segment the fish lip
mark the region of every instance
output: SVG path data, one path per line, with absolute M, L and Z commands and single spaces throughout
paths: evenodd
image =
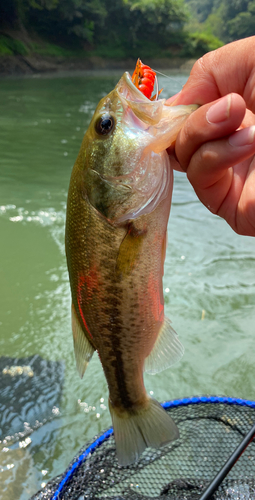
M 122 77 L 117 86 L 117 92 L 120 98 L 125 100 L 126 102 L 126 96 L 128 89 L 131 93 L 133 97 L 134 95 L 134 101 L 143 102 L 147 102 L 145 103 L 151 102 L 134 84 L 132 81 L 131 75 L 127 72 L 125 72 Z
M 160 99 L 152 101 L 145 96 L 134 84 L 129 73 L 125 72 L 116 87 L 117 94 L 122 103 L 123 107 L 128 111 L 132 110 L 133 114 L 144 124 L 149 125 L 157 125 L 159 122 L 162 116 L 163 107 L 166 99 Z

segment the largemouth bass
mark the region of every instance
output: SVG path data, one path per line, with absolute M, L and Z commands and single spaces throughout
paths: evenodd
M 167 225 L 170 210 L 173 176 L 166 150 L 175 139 L 183 123 L 196 106 L 167 107 L 164 99 L 150 101 L 134 85 L 129 74 L 125 73 L 112 92 L 100 101 L 84 138 L 71 176 L 67 207 L 66 234 L 66 251 L 72 297 L 72 327 L 77 368 L 81 378 L 94 351 L 98 352 L 109 387 L 109 406 L 113 423 L 117 454 L 120 465 L 128 465 L 136 460 L 146 447 L 158 447 L 179 437 L 177 426 L 159 403 L 148 396 L 144 387 L 143 374 L 144 369 L 154 374 L 181 359 L 183 348 L 169 321 L 164 315 L 164 305 L 162 280 L 166 247 Z

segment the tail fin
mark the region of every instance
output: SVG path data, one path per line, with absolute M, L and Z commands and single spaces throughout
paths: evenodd
M 178 438 L 179 434 L 178 428 L 172 419 L 156 400 L 149 399 L 149 406 L 145 409 L 138 412 L 121 416 L 115 410 L 109 400 L 109 406 L 112 418 L 116 445 L 116 449 L 119 465 L 126 466 L 138 460 L 143 451 L 148 447 L 158 448 Z

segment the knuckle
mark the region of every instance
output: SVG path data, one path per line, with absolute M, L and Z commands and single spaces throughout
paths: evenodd
M 188 146 L 189 143 L 193 143 L 194 137 L 197 136 L 197 132 L 198 132 L 196 124 L 194 122 L 193 115 L 189 116 L 184 124 L 182 129 L 181 132 L 181 142 Z
M 205 74 L 205 76 L 208 72 L 208 68 L 210 61 L 211 56 L 211 52 L 205 54 L 196 61 L 192 69 L 191 74 L 197 74 L 201 75 Z
M 176 144 L 176 152 L 178 160 L 182 168 L 185 170 L 187 169 L 192 157 L 195 153 L 197 148 L 200 143 L 198 128 L 192 116 L 188 117 L 179 134 Z
M 208 176 L 211 177 L 212 172 L 212 168 L 219 164 L 219 151 L 216 150 L 218 149 L 210 148 L 209 149 L 208 144 L 205 144 L 199 148 L 196 155 L 196 160 L 197 164 L 201 166 L 201 171 L 205 172 L 204 173 L 204 178 L 205 180 Z
M 189 167 L 187 173 L 188 178 L 192 185 L 198 187 L 196 188 L 204 189 L 208 186 L 208 182 L 209 182 L 212 175 L 212 167 L 216 165 L 218 161 L 219 156 L 217 151 L 213 149 L 208 148 L 208 145 L 205 144 L 198 148 L 190 160 Z

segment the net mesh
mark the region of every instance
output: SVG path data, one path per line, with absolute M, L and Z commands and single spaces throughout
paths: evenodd
M 212 480 L 247 433 L 255 421 L 255 402 L 215 397 L 199 397 L 165 403 L 164 406 L 178 425 L 180 436 L 178 440 L 157 450 L 147 449 L 136 464 L 124 468 L 118 466 L 112 429 L 107 431 L 83 447 L 71 463 L 63 476 L 56 477 L 48 483 L 46 487 L 33 496 L 30 500 L 55 500 L 59 499 L 70 500 L 96 499 L 121 500 L 127 499 L 132 500 L 156 499 L 161 500 L 198 500 L 203 491 Z M 230 499 L 235 500 L 255 500 L 255 442 L 253 441 L 238 460 L 212 498 L 216 500 Z

